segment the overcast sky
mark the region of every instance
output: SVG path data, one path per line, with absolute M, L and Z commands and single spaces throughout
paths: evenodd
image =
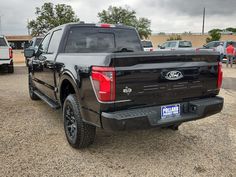
M 213 28 L 224 28 L 232 26 L 236 28 L 236 0 L 118 0 L 52 0 L 51 2 L 55 4 L 62 3 L 71 5 L 76 14 L 80 19 L 81 21 L 98 23 L 97 13 L 109 7 L 110 5 L 115 6 L 121 6 L 123 7 L 128 6 L 136 11 L 138 17 L 145 17 L 151 20 L 151 28 L 153 33 L 165 32 L 168 33 L 179 33 L 189 31 L 199 33 L 201 32 L 202 24 L 202 17 L 203 7 L 206 7 L 206 18 L 205 31 L 208 31 Z M 27 20 L 35 19 L 35 7 L 41 7 L 44 2 L 50 2 L 49 1 L 39 0 L 0 0 L 0 17 L 1 15 L 0 33 L 7 35 L 22 35 L 27 34 Z

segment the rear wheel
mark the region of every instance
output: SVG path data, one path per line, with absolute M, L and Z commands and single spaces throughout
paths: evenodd
M 28 80 L 29 94 L 31 99 L 34 100 L 39 100 L 39 98 L 34 92 L 35 88 L 32 80 L 32 75 L 31 71 L 28 75 Z
M 27 67 L 29 67 L 29 64 L 28 61 L 29 63 L 28 59 L 25 59 L 26 68 Z
M 8 73 L 14 73 L 14 66 L 12 61 L 8 66 Z
M 92 144 L 94 142 L 96 130 L 96 127 L 92 125 L 86 124 L 88 123 L 83 122 L 82 117 L 80 112 L 80 108 L 79 103 L 75 95 L 74 94 L 70 94 L 66 99 L 63 106 L 63 110 L 64 126 L 66 137 L 70 145 L 75 148 L 85 148 Z

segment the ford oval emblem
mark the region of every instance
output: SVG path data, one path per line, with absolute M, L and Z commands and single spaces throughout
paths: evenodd
M 183 78 L 183 74 L 179 71 L 170 71 L 166 73 L 165 78 L 169 80 L 178 80 L 182 78 Z

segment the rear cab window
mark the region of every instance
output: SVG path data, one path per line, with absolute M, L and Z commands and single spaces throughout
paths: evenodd
M 124 49 L 126 49 L 130 51 L 142 51 L 142 46 L 141 48 L 140 40 L 135 30 L 131 29 L 122 28 L 110 28 L 88 27 L 71 27 L 71 28 L 68 33 L 68 38 L 66 43 L 64 52 L 67 53 L 110 53 Z
M 8 46 L 7 43 L 3 37 L 0 37 L 0 46 Z
M 148 48 L 152 48 L 153 46 L 151 41 L 141 41 L 143 47 Z

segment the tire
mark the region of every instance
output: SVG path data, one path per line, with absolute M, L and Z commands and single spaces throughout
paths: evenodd
M 64 129 L 65 131 L 66 137 L 68 141 L 71 146 L 78 149 L 85 148 L 92 144 L 93 144 L 95 137 L 96 131 L 96 127 L 87 123 L 83 122 L 81 114 L 80 109 L 79 103 L 75 95 L 76 94 L 71 94 L 69 95 L 68 95 L 64 103 L 63 108 Z
M 34 100 L 39 100 L 40 98 L 34 93 L 35 87 L 32 80 L 32 73 L 29 73 L 28 76 L 28 80 L 29 94 L 31 99 Z
M 26 58 L 25 61 L 26 67 L 29 67 L 29 63 L 27 62 L 29 62 Z
M 8 65 L 8 73 L 14 73 L 14 68 L 13 63 L 12 63 Z

